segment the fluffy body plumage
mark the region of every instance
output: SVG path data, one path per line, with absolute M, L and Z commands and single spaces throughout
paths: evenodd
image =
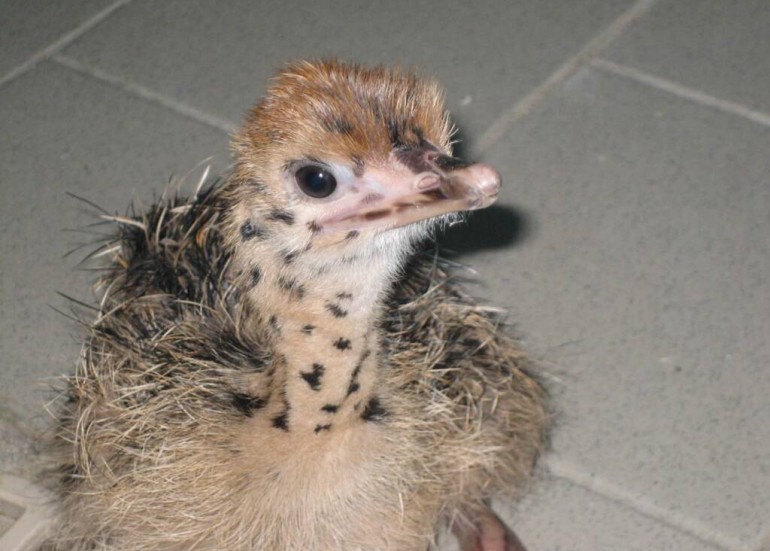
M 438 174 L 440 169 L 413 168 L 412 152 L 449 159 L 449 129 L 438 88 L 409 74 L 330 63 L 296 65 L 284 72 L 236 138 L 237 166 L 228 181 L 188 199 L 166 198 L 139 216 L 121 221 L 97 319 L 91 325 L 74 375 L 70 378 L 56 441 L 62 519 L 50 547 L 64 549 L 330 549 L 425 550 L 441 523 L 472 521 L 489 497 L 519 495 L 545 442 L 548 422 L 544 391 L 492 310 L 475 305 L 434 255 L 413 253 L 428 223 L 410 223 L 398 228 L 369 226 L 370 217 L 356 230 L 325 230 L 328 204 L 299 197 L 290 177 L 297 160 L 317 162 L 363 189 L 383 174 Z M 356 216 L 375 201 L 355 199 Z

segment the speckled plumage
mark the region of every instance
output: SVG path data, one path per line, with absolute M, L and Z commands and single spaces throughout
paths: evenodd
M 111 266 L 101 282 L 103 297 L 62 404 L 56 444 L 61 523 L 49 546 L 62 549 L 320 549 L 425 550 L 441 523 L 473 518 L 491 496 L 519 496 L 545 443 L 549 417 L 543 389 L 493 310 L 476 305 L 433 253 L 417 253 L 385 278 L 377 308 L 360 312 L 359 289 L 335 283 L 318 260 L 306 261 L 309 247 L 350 247 L 325 269 L 367 274 L 355 256 L 363 254 L 356 244 L 368 234 L 343 234 L 330 245 L 320 245 L 319 231 L 288 203 L 264 198 L 279 195 L 263 171 L 255 188 L 243 160 L 246 131 L 238 141 L 242 161 L 232 178 L 186 199 L 166 197 L 138 217 L 119 219 Z M 338 117 L 324 129 L 347 138 L 355 135 L 355 117 Z M 267 236 L 291 229 L 306 232 L 301 248 L 299 233 L 277 241 L 266 250 Z M 439 142 L 448 147 L 443 110 L 438 119 Z M 353 164 L 371 166 L 373 158 L 356 149 Z M 313 337 L 326 344 L 302 348 Z M 286 305 L 292 316 L 273 304 Z

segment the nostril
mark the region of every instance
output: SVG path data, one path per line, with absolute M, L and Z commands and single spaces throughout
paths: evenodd
M 421 175 L 417 177 L 416 188 L 420 191 L 425 191 L 433 189 L 439 187 L 440 183 L 440 177 L 434 173 L 426 173 Z
M 433 164 L 439 158 L 440 154 L 438 151 L 433 150 L 429 150 L 424 153 L 424 157 L 425 161 L 429 164 Z

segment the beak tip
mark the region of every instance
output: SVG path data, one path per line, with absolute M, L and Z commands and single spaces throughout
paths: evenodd
M 477 167 L 478 173 L 478 188 L 484 196 L 491 198 L 496 197 L 500 192 L 502 185 L 502 181 L 500 173 L 492 167 L 488 165 L 478 165 Z

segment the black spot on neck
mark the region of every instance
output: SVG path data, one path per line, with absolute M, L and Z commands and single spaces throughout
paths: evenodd
M 360 232 L 357 230 L 351 230 L 346 234 L 345 238 L 346 240 L 350 240 L 355 238 L 359 236 Z
M 289 293 L 291 299 L 295 300 L 299 300 L 305 297 L 305 289 L 303 285 L 299 283 L 296 279 L 284 277 L 283 276 L 278 279 L 278 283 L 281 288 Z
M 351 377 L 355 379 L 359 375 L 365 361 L 371 355 L 371 351 L 367 348 L 362 354 L 353 371 Z
M 250 240 L 255 238 L 262 239 L 266 236 L 265 230 L 257 226 L 250 221 L 246 221 L 240 228 L 241 237 L 245 240 Z
M 341 300 L 350 299 L 354 298 L 352 294 L 348 292 L 341 292 L 336 294 L 336 297 Z
M 347 391 L 346 397 L 356 392 L 360 389 L 360 385 L 358 381 L 358 378 L 361 371 L 364 363 L 371 353 L 368 349 L 363 352 L 351 374 L 351 376 Z
M 266 405 L 266 401 L 261 398 L 244 393 L 238 392 L 231 392 L 231 403 L 238 411 L 247 417 L 253 417 L 254 411 L 261 409 Z
M 256 285 L 260 282 L 262 275 L 261 269 L 256 266 L 252 268 L 251 273 L 251 281 L 252 285 Z
M 268 215 L 267 220 L 280 221 L 288 225 L 292 225 L 295 223 L 295 219 L 294 214 L 287 210 L 283 209 L 273 209 Z
M 360 389 L 360 383 L 356 380 L 351 380 L 348 387 L 346 395 L 346 397 L 356 392 Z
M 311 372 L 300 372 L 300 376 L 306 381 L 312 390 L 316 391 L 320 390 L 321 386 L 321 379 L 325 371 L 325 367 L 321 364 L 317 363 L 313 363 Z
M 308 335 L 312 334 L 314 329 L 315 329 L 315 326 L 311 324 L 308 324 L 303 326 L 301 330 L 304 334 Z
M 292 264 L 299 254 L 298 251 L 286 251 L 282 253 L 282 257 L 283 263 L 287 265 Z
M 323 411 L 329 413 L 336 413 L 339 408 L 339 406 L 334 404 L 326 404 L 320 409 Z
M 367 403 L 361 416 L 364 421 L 371 422 L 376 422 L 382 420 L 390 414 L 382 405 L 378 397 L 372 397 Z
M 337 304 L 331 303 L 327 303 L 326 308 L 334 317 L 338 318 L 342 318 L 348 316 L 348 311 L 343 309 Z
M 309 221 L 307 225 L 308 229 L 312 232 L 311 233 L 315 234 L 320 232 L 322 228 L 316 221 Z
M 280 429 L 286 432 L 289 432 L 289 428 L 288 419 L 291 408 L 286 396 L 286 389 L 284 386 L 283 393 L 283 404 L 284 408 L 283 412 L 276 416 L 271 419 L 273 427 Z
M 317 434 L 322 431 L 326 431 L 330 430 L 331 426 L 331 424 L 317 424 L 313 432 Z
M 334 346 L 340 350 L 349 350 L 351 347 L 351 342 L 349 339 L 345 339 L 341 337 L 339 339 L 334 342 Z
M 280 429 L 286 432 L 289 432 L 288 419 L 288 411 L 285 411 L 271 419 L 273 427 Z

